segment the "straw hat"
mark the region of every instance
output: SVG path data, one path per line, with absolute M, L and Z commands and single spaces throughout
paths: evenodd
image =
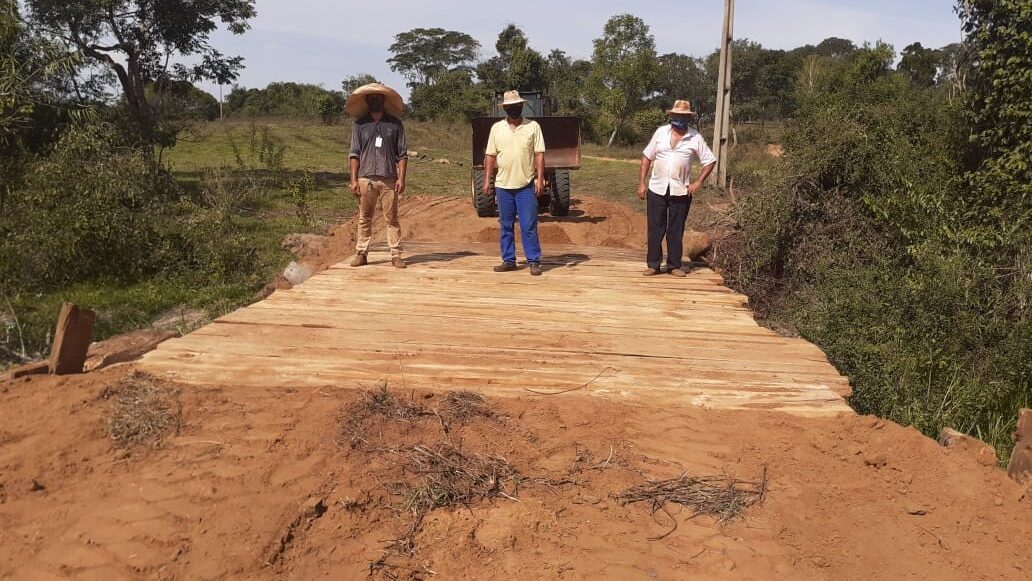
M 365 99 L 368 94 L 381 94 L 385 97 L 384 111 L 396 117 L 400 117 L 404 109 L 403 99 L 395 90 L 379 83 L 370 83 L 357 88 L 348 96 L 345 108 L 348 114 L 354 118 L 364 117 L 369 111 Z
M 517 104 L 526 103 L 525 99 L 522 98 L 518 90 L 505 91 L 502 104 L 504 106 Z
M 676 100 L 672 109 L 668 110 L 667 113 L 677 115 L 694 115 L 695 113 L 691 110 L 691 106 L 689 100 Z

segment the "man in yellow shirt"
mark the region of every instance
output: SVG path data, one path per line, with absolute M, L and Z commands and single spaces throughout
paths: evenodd
M 492 126 L 486 148 L 483 194 L 489 194 L 491 184 L 491 177 L 496 167 L 495 188 L 499 215 L 502 264 L 493 268 L 497 272 L 517 271 L 514 228 L 515 220 L 519 218 L 523 249 L 532 276 L 539 276 L 542 272 L 540 267 L 541 251 L 537 229 L 538 202 L 537 197 L 544 190 L 544 158 L 545 146 L 542 131 L 537 122 L 523 118 L 522 113 L 525 100 L 521 98 L 518 91 L 506 91 L 502 105 L 508 116 Z

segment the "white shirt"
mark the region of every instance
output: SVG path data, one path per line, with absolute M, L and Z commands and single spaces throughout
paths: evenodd
M 685 196 L 688 192 L 687 188 L 691 181 L 691 168 L 693 159 L 697 157 L 703 167 L 716 163 L 716 158 L 699 132 L 689 127 L 675 148 L 671 148 L 672 127 L 668 124 L 658 128 L 643 151 L 643 155 L 653 162 L 652 174 L 649 184 L 649 190 L 660 195 L 666 195 L 669 187 L 670 196 Z

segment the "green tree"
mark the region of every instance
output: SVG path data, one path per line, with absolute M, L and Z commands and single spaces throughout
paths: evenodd
M 897 68 L 898 71 L 906 75 L 911 81 L 920 86 L 930 87 L 935 84 L 942 59 L 941 53 L 933 49 L 925 49 L 919 41 L 905 47 L 901 53 L 902 58 Z
M 434 84 L 439 76 L 457 67 L 467 66 L 476 59 L 480 46 L 479 42 L 469 35 L 461 32 L 447 30 L 440 28 L 417 28 L 395 35 L 395 42 L 388 48 L 393 55 L 387 61 L 391 69 L 405 76 L 410 87 Z
M 586 102 L 584 92 L 591 74 L 592 66 L 591 61 L 581 60 L 572 60 L 563 50 L 553 49 L 546 59 L 546 91 L 558 101 L 558 113 L 568 115 L 579 115 L 584 116 L 586 112 Z
M 479 64 L 477 68 L 477 76 L 481 83 L 491 90 L 518 89 L 528 91 L 545 89 L 548 83 L 547 76 L 548 65 L 544 57 L 537 51 L 529 47 L 528 40 L 523 31 L 513 24 L 509 24 L 501 32 L 495 45 L 498 55 Z
M 612 130 L 607 143 L 611 146 L 621 128 L 654 92 L 658 81 L 660 69 L 653 36 L 647 24 L 639 18 L 629 14 L 620 14 L 609 19 L 600 38 L 594 40 L 593 67 L 590 83 L 601 114 L 599 124 Z
M 345 99 L 356 89 L 367 84 L 379 82 L 374 76 L 366 73 L 363 73 L 346 77 L 342 82 L 342 87 L 343 95 Z
M 660 75 L 657 89 L 659 93 L 655 104 L 661 108 L 667 109 L 673 105 L 673 101 L 679 99 L 686 99 L 690 101 L 694 110 L 698 112 L 711 110 L 714 104 L 716 91 L 716 85 L 707 77 L 705 68 L 702 60 L 689 55 L 674 53 L 669 53 L 659 56 Z
M 962 0 L 958 7 L 974 63 L 967 80 L 967 119 L 971 126 L 971 138 L 975 151 L 967 180 L 970 186 L 963 196 L 962 222 L 965 226 L 959 237 L 968 243 L 1001 251 L 1004 256 L 1014 256 L 1023 251 L 1027 254 L 1032 223 L 1032 105 L 1032 4 L 1026 0 Z M 1012 276 L 1030 276 L 1027 270 L 1023 275 L 1011 264 Z
M 254 0 L 209 0 L 194 2 L 175 0 L 92 0 L 77 2 L 58 0 L 25 0 L 29 10 L 29 21 L 33 27 L 69 44 L 85 59 L 104 68 L 116 76 L 121 86 L 125 103 L 138 127 L 140 139 L 151 143 L 159 136 L 155 129 L 161 114 L 147 98 L 147 86 L 170 78 L 196 81 L 207 79 L 223 84 L 233 81 L 242 65 L 242 58 L 225 56 L 209 44 L 210 36 L 221 24 L 232 33 L 241 34 L 249 28 L 248 21 L 255 15 Z M 190 65 L 172 62 L 177 57 L 192 60 Z
M 434 120 L 454 122 L 466 122 L 477 116 L 482 115 L 490 108 L 488 93 L 475 84 L 470 71 L 463 69 L 457 69 L 439 75 L 435 84 L 417 84 L 412 89 L 409 102 L 413 118 L 421 120 Z

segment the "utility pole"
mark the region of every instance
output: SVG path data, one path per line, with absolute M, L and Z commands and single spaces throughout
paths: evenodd
M 729 151 L 731 92 L 732 50 L 734 15 L 734 0 L 725 0 L 725 5 L 723 25 L 720 47 L 720 60 L 719 64 L 714 135 L 713 142 L 718 165 L 711 178 L 722 189 L 726 189 Z

